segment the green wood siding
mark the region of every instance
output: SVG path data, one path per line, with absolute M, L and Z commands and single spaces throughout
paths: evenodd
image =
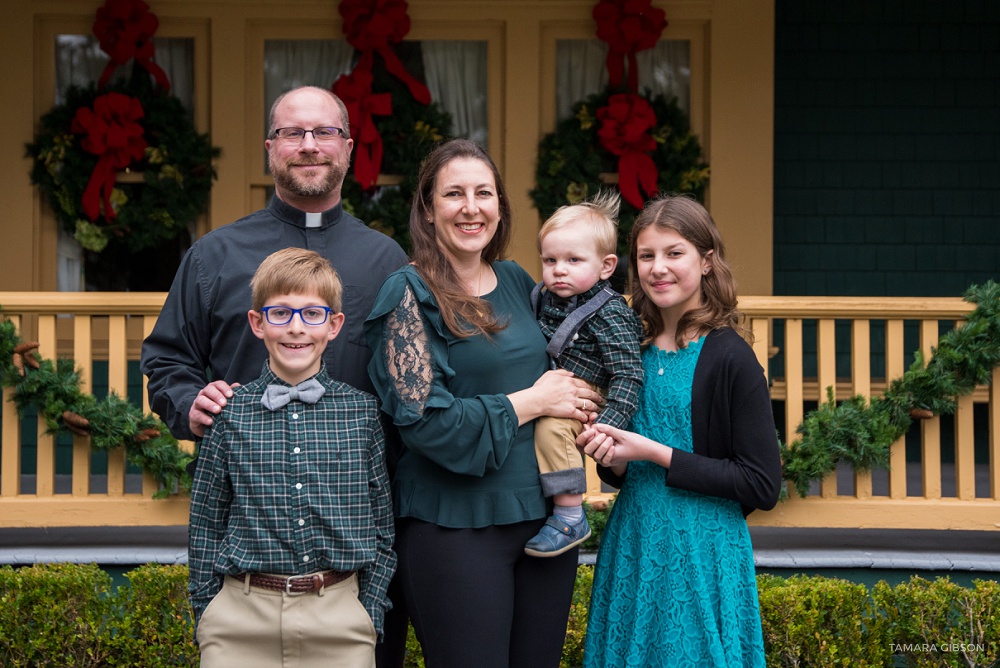
M 1000 2 L 989 0 L 776 0 L 774 292 L 780 295 L 958 296 L 971 284 L 1000 278 Z

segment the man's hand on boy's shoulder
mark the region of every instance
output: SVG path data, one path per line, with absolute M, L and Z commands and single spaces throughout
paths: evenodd
M 226 404 L 228 399 L 233 396 L 233 389 L 239 386 L 239 382 L 231 385 L 221 380 L 217 380 L 210 383 L 200 391 L 193 401 L 189 414 L 189 426 L 192 433 L 199 438 L 204 437 L 207 428 L 213 424 L 213 416 L 218 414 Z

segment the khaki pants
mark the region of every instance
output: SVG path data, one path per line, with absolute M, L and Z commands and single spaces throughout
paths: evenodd
M 349 668 L 374 668 L 374 652 L 376 633 L 370 617 L 358 599 L 358 583 L 356 574 L 317 593 L 294 595 L 253 587 L 227 576 L 222 590 L 209 604 L 201 618 L 197 632 L 200 647 L 202 668 L 329 668 L 333 666 Z
M 569 418 L 540 417 L 536 422 L 535 429 L 535 447 L 539 470 L 541 475 L 583 467 L 583 457 L 576 445 L 576 437 L 582 432 L 583 426 L 577 419 Z
M 576 437 L 583 431 L 583 426 L 577 419 L 569 418 L 542 417 L 536 420 L 534 440 L 542 490 L 546 498 L 559 494 L 579 494 L 586 493 L 586 472 L 584 467 L 583 456 L 576 445 Z M 605 396 L 603 389 L 591 383 L 589 387 Z
M 551 497 L 560 494 L 580 494 L 586 492 L 586 473 L 583 467 L 583 457 L 576 446 L 575 440 L 584 427 L 577 419 L 568 418 L 541 417 L 535 423 L 535 450 L 540 474 L 539 479 L 544 496 Z

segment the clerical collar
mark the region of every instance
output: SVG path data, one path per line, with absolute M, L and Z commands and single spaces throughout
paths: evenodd
M 336 223 L 340 220 L 343 214 L 342 202 L 319 214 L 308 214 L 282 201 L 278 196 L 274 194 L 268 206 L 268 211 L 273 215 L 284 222 L 303 228 L 310 227 L 327 227 Z M 308 218 L 319 216 L 319 222 L 315 225 L 310 225 Z

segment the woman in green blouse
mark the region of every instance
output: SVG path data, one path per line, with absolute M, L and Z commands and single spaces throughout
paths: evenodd
M 385 409 L 398 427 L 404 444 L 394 479 L 399 584 L 428 666 L 463 668 L 555 667 L 559 664 L 578 559 L 575 549 L 553 559 L 526 557 L 522 545 L 539 530 L 549 511 L 540 488 L 533 446 L 533 420 L 543 415 L 590 419 L 581 407 L 601 402 L 600 395 L 565 371 L 547 371 L 546 345 L 528 301 L 534 281 L 518 264 L 502 260 L 511 232 L 511 209 L 498 170 L 487 153 L 470 140 L 452 140 L 435 149 L 422 164 L 410 217 L 413 263 L 387 277 L 366 324 L 366 336 L 374 355 L 369 370 Z

